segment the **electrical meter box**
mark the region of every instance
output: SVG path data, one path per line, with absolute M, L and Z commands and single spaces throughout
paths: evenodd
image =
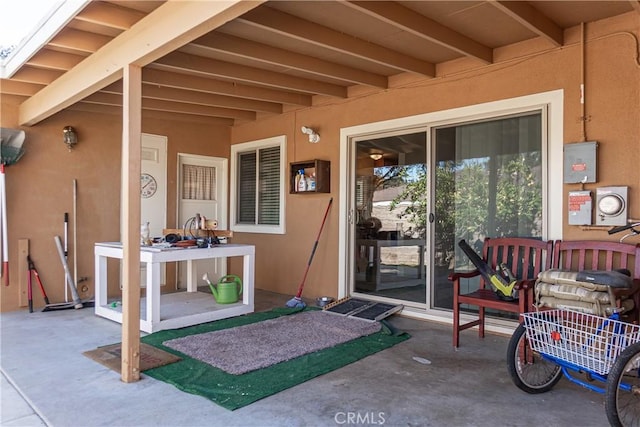
M 591 183 L 596 182 L 596 154 L 597 142 L 593 141 L 589 142 L 564 144 L 564 183 Z
M 610 187 L 602 187 L 596 189 L 596 225 L 617 226 L 625 225 L 628 223 L 627 210 L 627 199 L 628 187 L 624 186 L 612 186 Z

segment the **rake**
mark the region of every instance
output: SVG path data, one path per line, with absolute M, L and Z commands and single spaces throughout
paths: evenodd
M 3 263 L 2 274 L 4 277 L 5 285 L 9 286 L 8 242 L 6 194 L 5 166 L 14 164 L 21 158 L 24 153 L 23 145 L 25 137 L 25 131 L 5 128 L 0 128 L 0 216 L 2 220 L 2 228 L 1 232 L 2 238 L 2 259 Z

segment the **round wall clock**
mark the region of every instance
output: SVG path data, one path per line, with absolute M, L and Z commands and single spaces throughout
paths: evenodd
M 141 173 L 141 198 L 150 198 L 156 193 L 157 189 L 157 183 L 154 177 L 147 173 Z

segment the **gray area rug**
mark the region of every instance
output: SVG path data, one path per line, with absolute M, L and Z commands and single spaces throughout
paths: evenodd
M 232 374 L 238 375 L 266 367 L 367 335 L 377 332 L 381 329 L 380 323 L 354 318 L 340 316 L 322 311 L 308 311 L 242 326 L 164 341 L 163 345 Z

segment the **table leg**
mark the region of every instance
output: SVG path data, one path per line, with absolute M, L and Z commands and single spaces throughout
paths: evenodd
M 155 263 L 149 262 L 146 265 L 147 274 L 146 281 L 146 320 L 151 323 L 152 327 L 153 327 L 159 324 L 161 319 L 160 312 L 160 299 L 161 295 L 160 288 L 161 283 L 160 282 L 161 277 L 160 272 L 160 263 L 156 262 Z
M 107 297 L 108 292 L 107 271 L 107 257 L 99 255 L 95 255 L 95 273 L 95 307 L 101 307 L 107 305 L 108 302 Z
M 187 260 L 187 292 L 197 292 L 197 280 L 198 282 L 197 273 L 197 267 L 196 263 L 191 260 Z

